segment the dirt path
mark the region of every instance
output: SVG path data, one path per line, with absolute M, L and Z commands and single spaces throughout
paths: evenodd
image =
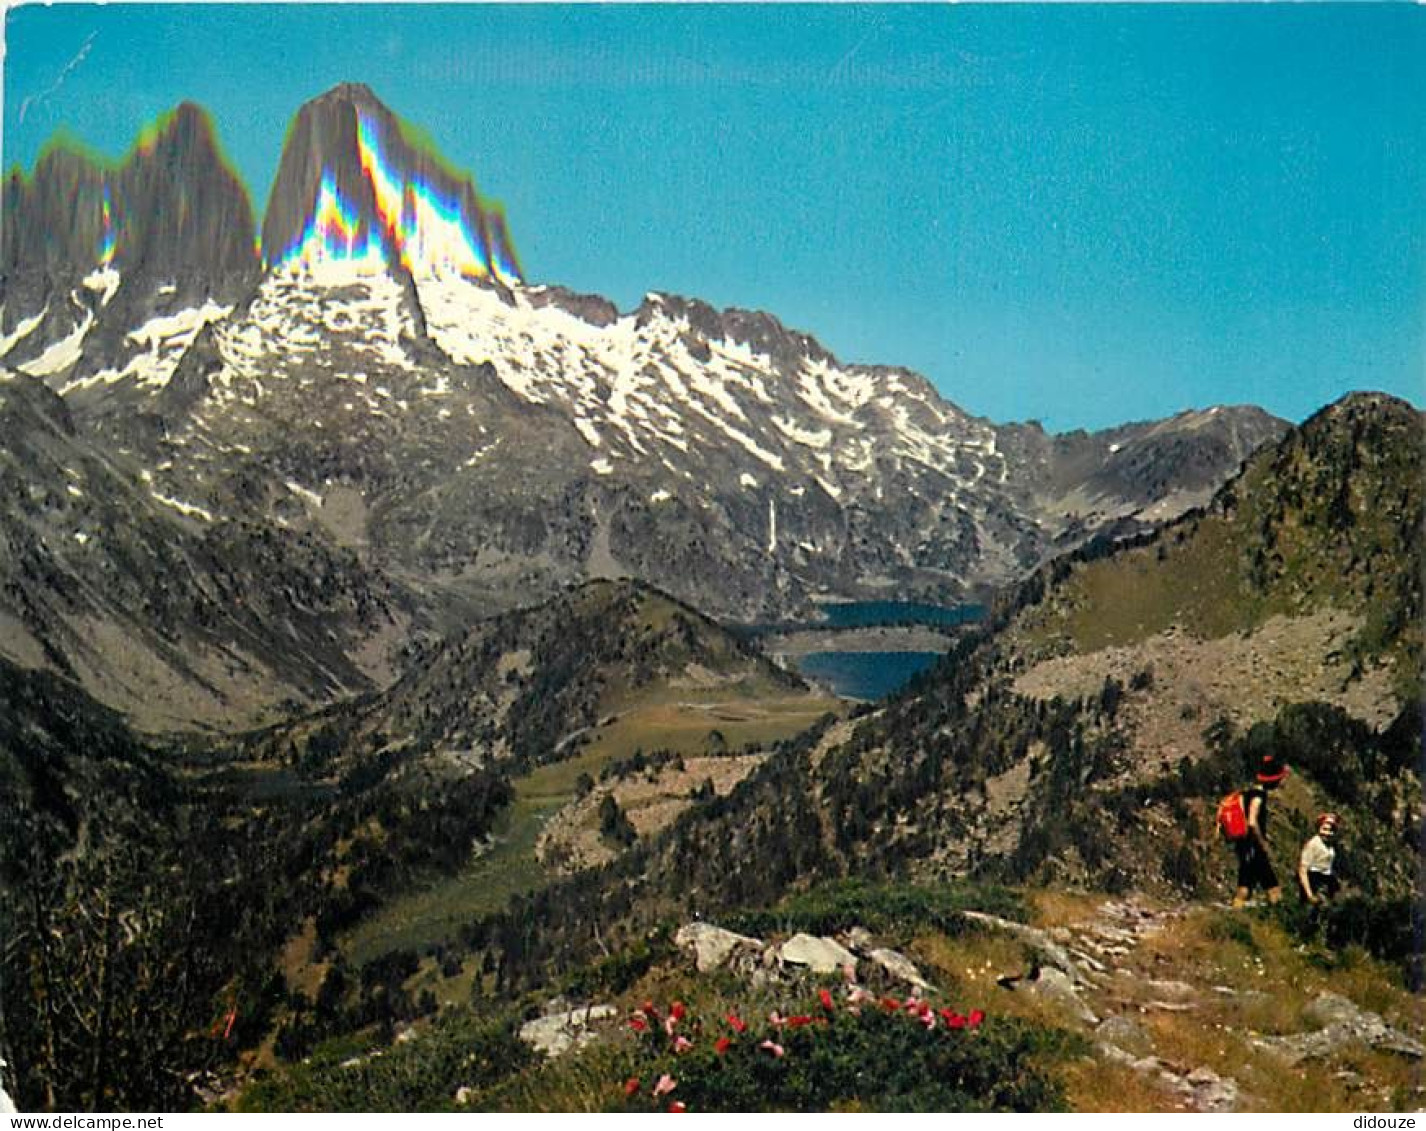
M 1136 898 L 1100 901 L 1058 917 L 1060 921 L 1042 928 L 969 912 L 971 918 L 1017 939 L 1035 956 L 1030 970 L 1002 978 L 1000 984 L 1077 1029 L 1092 1041 L 1096 1060 L 1093 1105 L 1111 1111 L 1119 1104 L 1153 1103 L 1169 1110 L 1212 1112 L 1388 1107 L 1425 1056 L 1418 1010 L 1407 1006 L 1404 991 L 1369 990 L 1366 983 L 1313 966 L 1306 945 L 1297 944 L 1256 913 L 1190 903 L 1161 906 Z M 1393 1022 L 1357 1003 L 1362 992 L 1383 1001 L 1398 999 Z

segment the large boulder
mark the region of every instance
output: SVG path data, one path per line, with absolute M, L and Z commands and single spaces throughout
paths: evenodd
M 675 936 L 674 942 L 680 949 L 691 951 L 695 959 L 697 970 L 701 973 L 708 973 L 723 966 L 735 952 L 742 950 L 750 953 L 760 952 L 764 944 L 759 940 L 706 923 L 696 922 L 681 927 Z
M 786 940 L 777 950 L 778 956 L 784 964 L 806 966 L 815 973 L 830 974 L 843 972 L 848 965 L 855 971 L 858 957 L 832 939 L 799 933 Z
M 1075 980 L 1061 969 L 1051 966 L 1038 967 L 1031 977 L 1021 980 L 1017 986 L 1059 1005 L 1085 1024 L 1093 1026 L 1098 1024 L 1100 1019 L 1080 997 Z
M 921 975 L 916 966 L 907 957 L 896 951 L 886 948 L 878 948 L 870 951 L 868 955 L 869 960 L 895 979 L 922 990 L 934 989 Z

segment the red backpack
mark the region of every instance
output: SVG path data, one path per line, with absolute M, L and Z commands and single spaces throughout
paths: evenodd
M 1224 838 L 1230 841 L 1242 840 L 1248 836 L 1248 825 L 1245 805 L 1241 791 L 1235 791 L 1222 799 L 1217 810 L 1217 824 Z

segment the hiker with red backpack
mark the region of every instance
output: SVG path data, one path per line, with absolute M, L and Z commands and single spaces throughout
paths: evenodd
M 1253 888 L 1263 888 L 1270 904 L 1281 900 L 1281 886 L 1271 862 L 1270 852 L 1266 836 L 1268 816 L 1267 796 L 1288 776 L 1288 768 L 1280 764 L 1274 755 L 1264 755 L 1257 772 L 1254 784 L 1225 798 L 1219 807 L 1218 822 L 1225 837 L 1234 845 L 1239 864 L 1236 890 L 1232 902 L 1234 908 L 1244 907 Z

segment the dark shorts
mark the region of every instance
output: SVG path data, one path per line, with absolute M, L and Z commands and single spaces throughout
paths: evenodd
M 1280 887 L 1279 881 L 1268 857 L 1252 839 L 1249 838 L 1235 843 L 1239 862 L 1237 886 L 1241 888 L 1250 890 L 1254 888 L 1270 889 Z
M 1306 876 L 1310 887 L 1310 893 L 1315 896 L 1334 899 L 1339 891 L 1340 883 L 1334 875 L 1309 871 Z

